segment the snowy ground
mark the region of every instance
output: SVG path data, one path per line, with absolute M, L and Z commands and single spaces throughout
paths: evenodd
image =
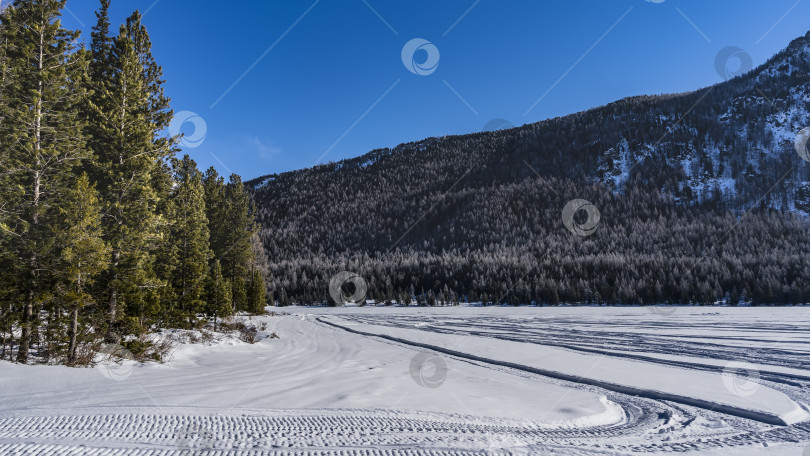
M 515 454 L 604 455 L 688 453 L 698 455 L 810 455 L 810 330 L 810 308 L 627 308 L 365 308 L 287 308 L 292 315 L 255 318 L 281 337 L 251 345 L 236 341 L 182 345 L 165 365 L 104 365 L 89 369 L 0 364 L 0 455 L 230 455 Z

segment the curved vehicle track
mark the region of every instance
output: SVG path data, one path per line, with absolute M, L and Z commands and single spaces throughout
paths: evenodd
M 597 434 L 603 442 L 609 442 L 612 450 L 631 453 L 699 452 L 703 450 L 733 447 L 753 447 L 810 442 L 810 423 L 801 423 L 790 426 L 775 426 L 727 415 L 710 410 L 603 390 L 598 387 L 579 384 L 575 387 L 588 388 L 602 392 L 612 401 L 620 405 L 631 419 L 619 425 L 592 428 L 582 432 Z M 513 341 L 539 343 L 556 346 L 556 340 L 564 347 L 610 356 L 625 357 L 670 364 L 692 369 L 722 371 L 722 368 L 692 363 L 675 362 L 613 351 L 599 350 L 597 342 L 603 338 L 603 334 L 580 337 L 575 347 L 564 344 L 575 336 L 567 335 L 560 340 L 554 338 L 558 334 L 535 321 L 523 321 L 516 325 L 514 319 L 491 326 L 485 317 L 472 324 L 466 320 L 456 327 L 445 319 L 439 322 L 426 322 L 423 316 L 384 318 L 353 315 L 340 315 L 344 319 L 361 323 L 454 334 L 473 335 Z M 759 383 L 780 391 L 799 402 L 810 403 L 810 382 L 803 377 L 769 371 L 758 379 Z M 785 353 L 797 357 L 798 353 L 790 350 L 755 350 L 754 360 L 784 366 L 785 360 L 778 357 Z M 710 344 L 710 349 L 695 354 L 714 356 L 722 354 L 732 359 L 745 359 L 747 351 L 740 347 L 724 346 L 722 351 Z M 668 350 L 656 349 L 657 353 L 680 353 L 680 344 L 668 343 Z M 489 364 L 490 369 L 511 370 L 517 375 L 527 375 L 519 370 Z M 635 335 L 630 339 L 646 340 L 647 334 Z M 557 380 L 570 387 L 573 382 Z M 465 360 L 487 366 L 486 362 Z M 638 445 L 639 437 L 648 442 Z M 574 331 L 579 337 L 586 331 Z M 802 360 L 801 367 L 807 366 L 807 360 Z M 549 378 L 537 375 L 547 382 Z M 637 443 L 620 443 L 633 440 Z M 477 329 L 469 331 L 468 325 Z M 699 344 L 688 340 L 687 344 Z M 704 427 L 697 423 L 707 423 Z
M 689 434 L 689 440 L 679 438 L 676 431 L 659 434 L 654 429 L 663 422 L 648 413 L 650 405 L 628 399 L 626 403 L 629 418 L 625 424 L 590 428 L 545 428 L 526 422 L 512 422 L 424 412 L 351 410 L 267 411 L 248 410 L 227 415 L 206 415 L 186 409 L 159 413 L 125 412 L 90 413 L 73 416 L 25 416 L 0 419 L 0 453 L 5 456 L 32 455 L 216 455 L 430 455 L 515 454 L 616 455 L 647 453 L 675 453 L 760 445 L 777 440 L 799 442 L 808 439 L 810 429 L 806 426 L 784 427 L 731 431 L 726 428 L 714 434 Z M 679 423 L 671 426 L 686 429 L 691 425 Z
M 624 418 L 611 424 L 587 425 L 543 420 L 541 412 L 536 420 L 483 417 L 476 414 L 405 410 L 409 404 L 387 409 L 285 405 L 284 396 L 294 390 L 315 402 L 356 390 L 357 375 L 385 367 L 391 360 L 367 360 L 368 354 L 415 353 L 426 349 L 367 336 L 353 335 L 303 315 L 284 317 L 294 321 L 281 336 L 290 346 L 258 345 L 250 347 L 261 366 L 244 366 L 232 349 L 217 349 L 223 359 L 204 356 L 187 366 L 162 368 L 160 377 L 145 368 L 115 390 L 98 396 L 85 383 L 55 382 L 53 390 L 30 400 L 9 404 L 9 391 L 0 391 L 0 456 L 132 455 L 149 456 L 368 455 L 624 455 L 647 454 L 723 454 L 729 449 L 745 450 L 777 446 L 794 450 L 810 442 L 810 422 L 789 426 L 775 426 L 681 404 L 631 395 L 472 359 L 442 355 L 450 362 L 471 365 L 467 370 L 456 365 L 454 372 L 471 370 L 519 380 L 541 389 L 580 390 L 602 396 L 622 408 Z M 480 337 L 525 337 L 552 343 L 556 338 L 536 321 L 518 322 L 512 335 L 504 333 L 510 322 L 479 318 L 474 321 L 442 322 L 440 330 L 468 334 L 468 327 L 475 326 Z M 409 318 L 388 314 L 377 316 L 341 315 L 359 321 L 436 330 L 424 316 Z M 796 397 L 805 397 L 808 388 L 796 386 L 797 380 L 767 381 L 767 385 Z M 599 349 L 599 333 L 588 331 L 577 343 Z M 328 374 L 333 391 L 309 383 L 311 379 Z M 260 378 L 283 385 L 276 391 L 254 387 Z M 350 365 L 351 376 L 333 376 L 335 368 Z M 206 387 L 206 403 L 188 392 Z M 379 343 L 399 346 L 367 351 L 368 345 L 380 347 Z M 320 362 L 305 362 L 319 353 Z M 650 337 L 664 340 L 668 334 L 656 334 Z M 625 337 L 643 339 L 648 336 L 638 334 Z M 235 390 L 238 394 L 214 400 Z M 670 351 L 679 349 L 677 343 L 670 344 Z M 283 350 L 287 357 L 274 356 Z M 794 454 L 777 450 L 774 454 Z M 212 371 L 205 363 L 218 367 Z

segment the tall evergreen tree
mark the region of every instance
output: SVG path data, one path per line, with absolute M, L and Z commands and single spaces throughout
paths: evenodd
M 206 287 L 206 314 L 214 318 L 214 326 L 216 331 L 218 325 L 218 319 L 232 315 L 230 283 L 223 277 L 221 265 L 219 260 L 214 260 L 214 263 L 209 274 Z
M 6 144 L 7 139 L 5 134 L 0 134 L 0 179 L 0 335 L 2 346 L 0 350 L 0 360 L 6 359 L 7 347 L 11 348 L 12 329 L 14 321 L 12 303 L 18 293 L 14 288 L 15 284 L 13 270 L 15 259 L 13 255 L 9 255 L 9 244 L 14 232 L 9 225 L 13 218 L 10 213 L 15 193 L 15 186 L 6 172 L 5 164 L 10 162 L 9 149 Z M 8 35 L 5 31 L 7 21 L 2 18 L 7 11 L 4 3 L 0 12 L 0 131 L 4 130 L 3 125 L 8 109 L 7 96 L 8 88 L 11 84 L 11 74 L 8 55 Z
M 4 32 L 6 22 L 0 19 L 0 125 L 2 125 L 7 105 L 7 87 L 11 84 L 10 73 L 11 74 L 8 56 L 8 37 Z M 0 10 L 0 18 L 5 15 L 5 10 L 4 8 Z M 1 149 L 0 154 L 2 154 Z
M 61 25 L 60 16 L 65 0 L 17 0 L 3 14 L 2 40 L 7 43 L 7 56 L 12 83 L 5 87 L 5 115 L 0 130 L 6 152 L 0 173 L 16 184 L 8 202 L 9 228 L 12 233 L 9 247 L 20 261 L 14 261 L 16 277 L 25 293 L 22 297 L 21 336 L 17 360 L 27 363 L 34 320 L 34 309 L 49 293 L 54 269 L 55 251 L 51 233 L 58 211 L 58 205 L 72 177 L 72 169 L 86 156 L 78 108 L 86 95 L 80 83 L 87 66 L 81 54 L 74 52 L 74 42 L 80 33 L 66 30 Z
M 171 207 L 169 216 L 171 231 L 169 242 L 173 249 L 172 272 L 172 284 L 180 312 L 190 319 L 199 311 L 204 310 L 204 291 L 208 268 L 208 261 L 212 256 L 209 243 L 209 231 L 206 213 L 204 191 L 200 174 L 195 162 L 186 154 L 178 164 L 175 176 L 175 187 L 171 196 Z
M 254 269 L 251 273 L 249 282 L 247 286 L 248 290 L 248 297 L 247 310 L 253 313 L 263 313 L 264 309 L 267 304 L 267 294 L 265 282 L 263 275 L 259 271 Z
M 250 303 L 252 270 L 258 270 L 263 281 L 267 279 L 269 270 L 260 240 L 257 236 L 258 229 L 249 197 L 239 176 L 232 174 L 227 185 L 213 167 L 207 170 L 203 179 L 211 239 L 211 247 L 215 258 L 220 260 L 224 276 L 231 284 L 232 302 L 233 309 L 253 311 Z
M 96 14 L 97 22 L 92 29 L 89 53 L 88 78 L 87 85 L 89 89 L 89 93 L 83 109 L 83 114 L 86 120 L 87 131 L 86 138 L 88 147 L 94 151 L 102 151 L 110 146 L 109 138 L 101 133 L 102 126 L 109 121 L 109 108 L 114 102 L 110 89 L 112 78 L 109 64 L 112 52 L 112 39 L 110 35 L 110 23 L 108 13 L 111 0 L 101 0 L 101 5 Z M 87 168 L 91 171 L 91 180 L 101 183 L 103 178 L 104 167 L 93 161 Z M 97 155 L 102 160 L 107 160 L 113 154 Z
M 166 181 L 166 162 L 173 153 L 173 141 L 162 133 L 169 124 L 172 114 L 163 89 L 162 71 L 151 54 L 151 43 L 138 11 L 129 17 L 113 40 L 107 58 L 103 56 L 106 40 L 102 37 L 106 18 L 103 7 L 97 24 L 94 49 L 100 53 L 94 57 L 94 65 L 107 64 L 107 69 L 94 75 L 93 85 L 96 91 L 93 122 L 89 129 L 91 144 L 98 157 L 97 186 L 100 190 L 103 203 L 105 238 L 112 248 L 110 269 L 106 278 L 109 329 L 108 336 L 112 339 L 116 338 L 115 329 L 121 305 L 133 305 L 144 300 L 143 290 L 158 286 L 151 268 L 153 254 L 164 232 L 162 219 L 157 210 L 160 203 L 161 190 L 157 186 Z
M 109 248 L 102 239 L 99 203 L 96 190 L 91 185 L 88 177 L 85 173 L 79 178 L 74 187 L 67 195 L 65 202 L 60 209 L 61 225 L 57 237 L 62 248 L 59 265 L 61 300 L 67 305 L 70 315 L 70 319 L 68 331 L 69 339 L 67 362 L 70 366 L 76 362 L 76 356 L 79 313 L 85 306 L 94 302 L 94 298 L 89 292 L 89 288 L 96 276 L 105 269 L 109 261 Z
M 3 131 L 3 124 L 8 112 L 8 91 L 11 84 L 11 71 L 8 54 L 9 38 L 7 33 L 5 33 L 7 21 L 2 18 L 5 16 L 5 5 L 2 5 L 2 10 L 0 10 L 0 131 Z M 0 173 L 0 247 L 3 241 L 12 232 L 8 226 L 10 205 L 7 203 L 11 200 L 12 186 L 9 177 L 6 173 Z M 10 151 L 4 141 L 7 140 L 6 135 L 0 135 L 0 168 L 2 168 L 2 163 L 8 163 L 10 159 L 8 152 Z M 3 273 L 0 271 L 0 281 L 3 277 Z
M 248 310 L 248 295 L 247 284 L 250 267 L 253 262 L 253 254 L 251 238 L 257 230 L 255 219 L 248 195 L 239 176 L 232 174 L 225 190 L 224 219 L 222 223 L 223 228 L 222 235 L 224 243 L 219 247 L 223 249 L 220 257 L 225 277 L 229 279 L 232 285 L 233 305 L 236 310 Z
M 91 78 L 95 81 L 102 83 L 108 80 L 109 62 L 113 45 L 113 40 L 110 35 L 110 24 L 108 11 L 110 6 L 110 0 L 100 0 L 101 5 L 99 9 L 96 13 L 97 23 L 93 28 L 91 34 L 91 44 L 90 49 L 92 56 L 89 68 Z M 99 95 L 103 95 L 102 91 Z
M 224 179 L 217 172 L 214 167 L 210 167 L 203 175 L 203 183 L 205 195 L 206 214 L 208 221 L 211 248 L 215 258 L 222 258 L 226 251 L 226 242 L 224 233 L 226 229 L 225 222 L 226 218 L 225 213 L 225 186 Z

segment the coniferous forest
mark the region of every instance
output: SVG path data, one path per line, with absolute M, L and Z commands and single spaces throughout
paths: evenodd
M 152 55 L 150 38 L 137 10 L 115 30 L 108 17 L 110 0 L 102 0 L 88 44 L 80 45 L 80 32 L 64 29 L 60 19 L 66 0 L 16 0 L 0 13 L 0 360 L 76 363 L 101 342 L 119 344 L 144 353 L 139 337 L 161 328 L 193 328 L 241 312 L 260 313 L 266 305 L 330 303 L 329 278 L 347 269 L 367 281 L 369 300 L 390 304 L 450 305 L 467 301 L 488 304 L 710 304 L 714 303 L 793 304 L 810 302 L 810 163 L 794 150 L 793 135 L 810 121 L 810 34 L 799 39 L 758 69 L 713 86 L 683 94 L 632 97 L 584 112 L 504 130 L 431 138 L 304 170 L 266 176 L 244 183 L 238 175 L 220 176 L 212 167 L 203 173 L 167 131 L 173 117 L 160 66 Z M 574 199 L 588 200 L 602 214 L 597 230 L 585 237 L 572 234 L 560 218 L 561 209 Z
M 266 304 L 266 260 L 256 238 L 257 229 L 248 196 L 238 175 L 231 175 L 227 181 L 212 168 L 202 173 L 188 156 L 179 157 L 178 138 L 166 134 L 173 113 L 163 87 L 162 69 L 152 56 L 150 38 L 137 10 L 116 29 L 108 19 L 109 0 L 102 0 L 88 48 L 78 45 L 79 32 L 63 29 L 60 19 L 65 0 L 16 0 L 0 13 L 0 358 L 24 363 L 33 361 L 75 363 L 79 355 L 98 342 L 119 343 L 135 351 L 132 338 L 161 327 L 186 328 L 241 312 L 261 312 Z
M 363 156 L 248 181 L 273 273 L 271 285 L 279 304 L 328 302 L 325 284 L 333 274 L 347 269 L 367 281 L 368 297 L 380 303 L 418 302 L 423 305 L 452 305 L 460 301 L 496 304 L 715 304 L 791 304 L 810 303 L 810 164 L 797 149 L 794 139 L 810 122 L 810 32 L 759 67 L 715 85 L 683 94 L 630 97 L 587 111 L 503 130 L 431 138 L 373 151 Z M 587 237 L 570 233 L 560 215 L 568 201 L 586 199 L 602 213 L 597 229 Z

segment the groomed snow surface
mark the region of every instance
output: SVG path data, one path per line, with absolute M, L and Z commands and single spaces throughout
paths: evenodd
M 610 308 L 464 307 L 445 308 L 285 308 L 289 315 L 253 317 L 253 323 L 279 335 L 251 345 L 234 340 L 180 345 L 166 364 L 107 363 L 88 369 L 0 363 L 0 455 L 428 455 L 616 455 L 639 454 L 762 455 L 810 456 L 810 307 L 772 308 Z

